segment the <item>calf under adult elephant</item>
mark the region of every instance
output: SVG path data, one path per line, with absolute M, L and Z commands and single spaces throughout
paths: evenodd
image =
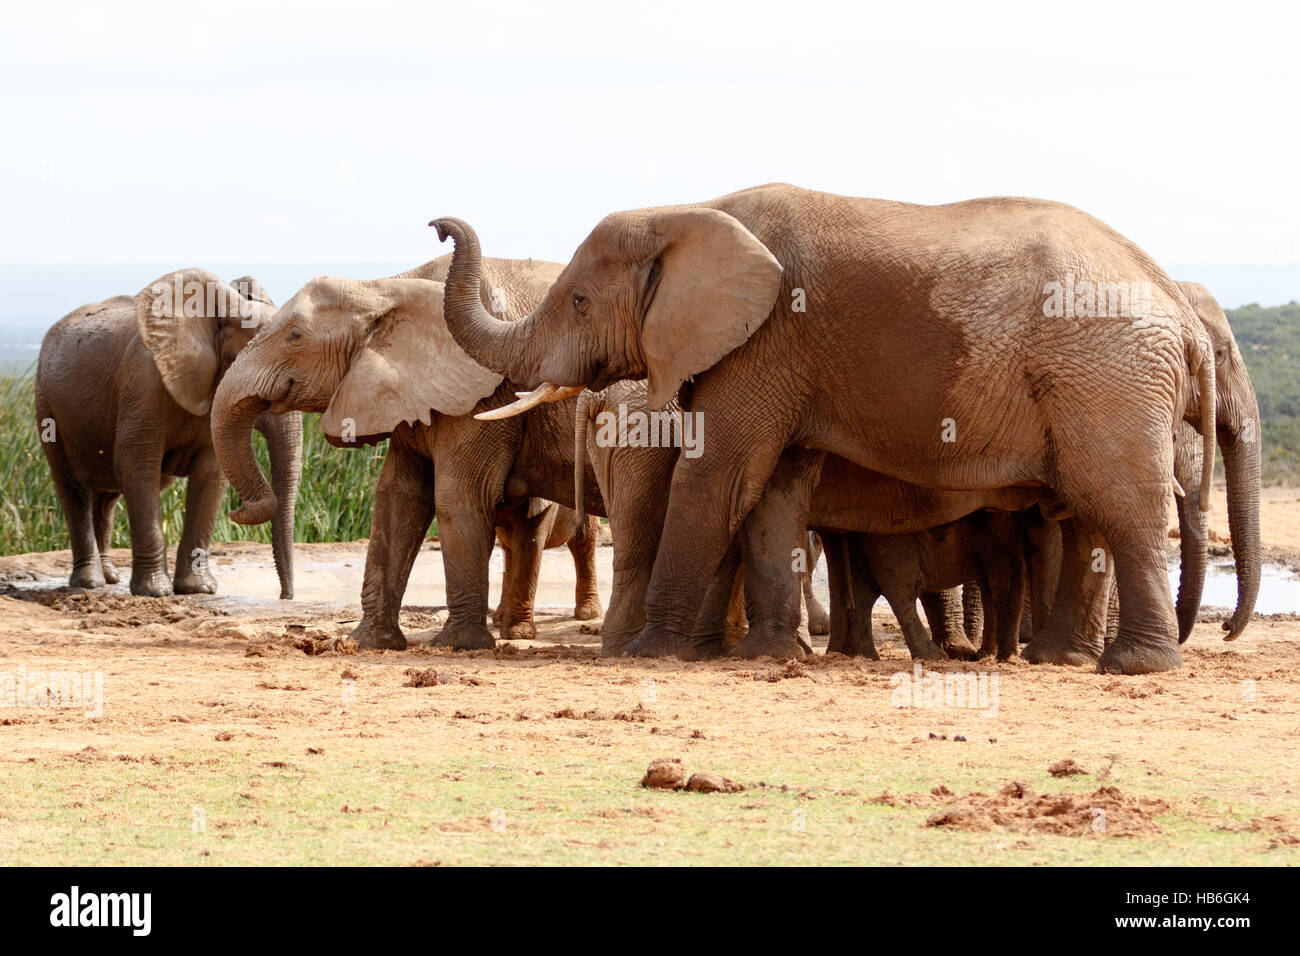
M 1136 673 L 1176 668 L 1181 660 L 1164 566 L 1165 510 L 1173 479 L 1170 436 L 1177 421 L 1187 418 L 1213 444 L 1214 364 L 1207 335 L 1185 297 L 1159 267 L 1131 242 L 1075 208 L 1045 201 L 1001 198 L 927 207 L 769 185 L 694 204 L 608 215 L 582 244 L 536 308 L 520 322 L 501 322 L 482 306 L 479 240 L 465 222 L 445 218 L 434 225 L 457 242 L 447 281 L 447 326 L 474 359 L 547 397 L 562 387 L 603 385 L 620 378 L 647 378 L 650 406 L 660 408 L 680 391 L 683 408 L 703 416 L 709 429 L 706 454 L 676 462 L 665 527 L 647 599 L 647 624 L 628 653 L 701 656 L 692 628 L 710 577 L 788 446 L 826 450 L 875 471 L 918 485 L 976 491 L 1018 487 L 1051 488 L 1065 506 L 1101 528 L 1110 542 L 1120 582 L 1120 635 L 1098 661 L 1102 671 Z M 1122 281 L 1145 290 L 1134 315 L 1111 315 L 1111 288 Z
M 35 378 L 36 417 L 43 447 L 69 528 L 73 562 L 70 586 L 92 588 L 119 580 L 109 556 L 116 501 L 125 496 L 131 535 L 132 562 L 130 592 L 136 595 L 214 593 L 218 587 L 205 558 L 226 485 L 214 452 L 209 417 L 214 391 L 261 322 L 276 310 L 261 285 L 247 276 L 229 283 L 202 269 L 184 269 L 161 277 L 133 296 L 120 296 L 81 307 L 56 323 L 44 337 Z M 248 421 L 265 435 L 276 482 L 276 504 L 259 515 L 272 521 L 273 550 L 282 599 L 293 598 L 293 533 L 295 500 L 301 462 L 302 421 L 299 413 L 274 414 L 261 412 Z M 173 579 L 168 581 L 167 548 L 160 512 L 160 492 L 175 476 L 187 478 L 185 513 Z
M 245 504 L 232 516 L 238 521 L 256 520 L 274 507 L 276 497 L 257 466 L 249 442 L 250 425 L 267 410 L 322 411 L 321 429 L 331 443 L 350 448 L 392 436 L 378 483 L 362 592 L 363 618 L 351 636 L 363 647 L 401 649 L 407 644 L 397 619 L 409 574 L 430 523 L 436 514 L 451 618 L 435 641 L 460 649 L 491 648 L 495 642 L 486 624 L 489 562 L 496 527 L 513 527 L 518 533 L 510 560 L 522 568 L 513 579 L 534 582 L 546 536 L 540 529 L 538 498 L 572 506 L 574 399 L 500 421 L 477 422 L 469 413 L 502 405 L 513 399 L 514 385 L 474 362 L 454 343 L 443 322 L 443 278 L 449 256 L 398 276 L 366 281 L 319 277 L 300 290 L 264 327 L 225 378 L 214 402 L 213 431 L 218 456 Z M 535 306 L 561 267 L 540 261 L 490 260 L 484 267 L 484 300 L 509 318 Z M 580 563 L 576 615 L 586 619 L 600 614 L 590 553 Z M 532 619 L 508 620 L 504 632 L 507 637 L 532 636 Z M 584 512 L 603 515 L 603 505 L 592 481 Z M 573 535 L 592 533 L 590 527 L 573 529 Z

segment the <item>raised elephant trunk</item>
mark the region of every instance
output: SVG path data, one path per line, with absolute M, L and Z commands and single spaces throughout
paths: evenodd
M 1224 459 L 1227 490 L 1229 526 L 1237 580 L 1237 605 L 1232 617 L 1223 624 L 1226 640 L 1235 640 L 1245 628 L 1254 609 L 1260 585 L 1262 554 L 1259 519 L 1261 460 L 1261 445 L 1258 433 L 1258 413 L 1256 407 L 1250 425 L 1234 430 L 1223 425 L 1218 429 L 1219 447 Z
M 498 319 L 483 306 L 481 295 L 482 260 L 479 242 L 473 228 L 456 218 L 441 218 L 428 223 L 436 228 L 441 241 L 451 238 L 455 245 L 444 288 L 444 315 L 447 326 L 458 345 L 481 365 L 505 376 L 513 382 L 531 387 L 538 385 L 535 366 L 519 358 L 527 352 L 521 347 L 525 341 L 531 317 L 514 322 Z
M 302 413 L 296 410 L 277 415 L 264 411 L 256 421 L 255 426 L 266 437 L 271 467 L 275 507 L 272 517 L 272 541 L 274 560 L 281 587 L 280 600 L 290 600 L 294 597 L 293 564 L 294 524 L 297 488 L 300 480 L 303 432 Z
M 252 445 L 252 430 L 271 402 L 260 396 L 252 385 L 249 364 L 236 360 L 216 391 L 211 416 L 214 448 L 222 470 L 244 502 L 230 517 L 238 523 L 248 525 L 260 524 L 272 519 L 276 511 L 276 495 L 266 480 L 257 462 Z M 298 421 L 299 447 L 301 440 L 301 420 Z

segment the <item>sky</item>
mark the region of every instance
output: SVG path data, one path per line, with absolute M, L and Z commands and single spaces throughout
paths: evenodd
M 6 4 L 0 16 L 0 219 L 0 319 L 64 312 L 83 301 L 138 289 L 161 271 L 189 265 L 282 276 L 281 299 L 317 272 L 383 275 L 444 253 L 427 221 L 454 214 L 475 225 L 487 255 L 565 260 L 601 217 L 614 210 L 708 199 L 747 186 L 778 180 L 835 192 L 934 204 L 986 195 L 1030 195 L 1073 203 L 1109 223 L 1167 265 L 1230 267 L 1231 276 L 1270 275 L 1259 296 L 1300 298 L 1300 184 L 1294 48 L 1300 10 L 1286 4 L 996 3 L 621 3 L 245 3 Z

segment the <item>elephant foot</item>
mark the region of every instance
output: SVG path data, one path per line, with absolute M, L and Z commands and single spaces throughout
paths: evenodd
M 208 572 L 196 573 L 192 571 L 183 575 L 178 573 L 174 580 L 174 594 L 197 594 L 201 593 L 212 594 L 217 593 L 217 583 L 214 577 Z
M 364 619 L 350 634 L 347 639 L 357 644 L 359 649 L 392 650 L 405 650 L 407 646 L 406 638 L 396 624 L 386 625 L 377 625 Z
M 532 619 L 516 620 L 500 630 L 501 638 L 508 641 L 519 640 L 534 640 L 537 636 L 537 629 Z
M 823 636 L 830 634 L 830 621 L 828 611 L 817 601 L 808 606 L 808 632 L 814 636 Z
M 970 661 L 986 656 L 991 653 L 991 649 L 987 652 L 967 642 L 964 636 L 960 639 L 954 638 L 948 640 L 939 646 L 941 650 L 948 658 L 957 660 Z
M 429 643 L 432 647 L 449 647 L 455 651 L 478 650 L 491 650 L 497 645 L 495 639 L 484 623 L 470 624 L 459 624 L 449 621 L 443 628 Z
M 1025 645 L 1022 656 L 1027 662 L 1037 664 L 1051 664 L 1063 666 L 1089 666 L 1096 662 L 1102 652 L 1101 641 L 1082 637 L 1077 635 L 1045 630 L 1037 633 L 1029 644 Z
M 151 572 L 140 574 L 133 572 L 129 590 L 132 595 L 158 597 L 173 594 L 172 586 L 165 573 L 161 570 L 156 570 Z
M 797 635 L 770 633 L 756 633 L 756 629 L 751 628 L 747 635 L 731 648 L 730 656 L 750 659 L 762 657 L 771 657 L 780 660 L 801 660 L 806 657 L 809 649 Z
M 1097 673 L 1131 675 L 1160 672 L 1178 669 L 1182 664 L 1180 647 L 1176 641 L 1153 643 L 1149 642 L 1141 643 L 1127 639 L 1122 634 L 1108 646 L 1097 661 Z
M 580 621 L 591 620 L 600 617 L 603 611 L 599 598 L 593 596 L 575 607 L 573 618 Z
M 721 656 L 726 652 L 721 638 L 711 637 L 702 639 L 681 637 L 647 628 L 642 634 L 629 643 L 623 653 L 623 657 L 666 657 L 675 656 L 685 661 L 696 661 Z
M 913 660 L 944 660 L 949 659 L 944 651 L 928 637 L 914 641 L 908 639 L 907 643 Z
M 69 580 L 69 588 L 97 589 L 105 585 L 107 578 L 100 569 L 92 565 L 74 568 Z
M 115 584 L 119 582 L 121 578 L 119 571 L 110 559 L 105 557 L 101 559 L 101 567 L 104 581 L 108 584 Z

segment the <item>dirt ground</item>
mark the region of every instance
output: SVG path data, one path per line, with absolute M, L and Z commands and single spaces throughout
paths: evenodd
M 951 662 L 915 671 L 888 612 L 876 611 L 879 663 L 819 654 L 807 663 L 601 660 L 594 628 L 557 611 L 539 614 L 539 639 L 456 655 L 421 643 L 446 612 L 412 599 L 402 619 L 413 647 L 405 652 L 357 652 L 341 641 L 360 616 L 355 598 L 287 603 L 240 594 L 274 593 L 269 548 L 232 544 L 213 551 L 224 597 L 152 599 L 51 587 L 47 575 L 67 575 L 67 552 L 0 557 L 0 686 L 0 758 L 7 786 L 0 807 L 0 851 L 9 864 L 428 863 L 1295 864 L 1300 856 L 1300 614 L 1258 618 L 1235 644 L 1222 642 L 1215 612 L 1204 613 L 1177 672 L 1137 678 L 1104 677 L 1082 669 Z M 359 581 L 364 544 L 300 546 L 299 568 L 321 597 Z M 1265 497 L 1264 538 L 1276 554 L 1300 550 L 1300 492 Z M 559 605 L 567 602 L 561 550 L 543 570 Z M 652 789 L 639 785 L 652 761 L 663 759 L 658 778 L 693 789 Z M 439 575 L 433 546 L 420 557 L 418 588 Z

